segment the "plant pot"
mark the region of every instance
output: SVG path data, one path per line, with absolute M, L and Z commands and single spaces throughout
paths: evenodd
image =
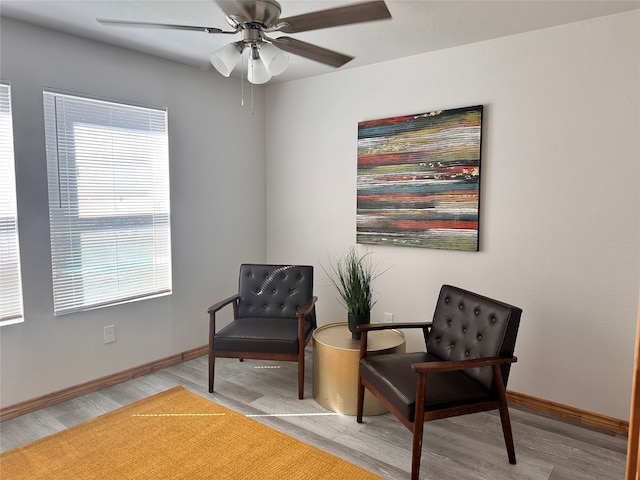
M 356 340 L 360 340 L 361 334 L 357 329 L 358 325 L 366 324 L 370 324 L 370 313 L 359 315 L 349 314 L 348 315 L 348 327 L 352 334 L 352 338 Z

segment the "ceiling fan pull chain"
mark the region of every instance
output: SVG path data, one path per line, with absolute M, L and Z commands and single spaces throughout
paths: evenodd
M 242 58 L 241 65 L 241 73 L 240 77 L 241 81 L 241 106 L 244 107 L 244 70 L 243 66 L 244 62 L 244 58 Z

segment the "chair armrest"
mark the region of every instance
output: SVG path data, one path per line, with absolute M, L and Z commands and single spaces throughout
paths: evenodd
M 358 325 L 357 328 L 359 332 L 365 332 L 377 330 L 394 329 L 421 328 L 427 328 L 431 326 L 431 322 L 421 322 L 417 323 L 374 323 Z
M 361 359 L 367 357 L 368 332 L 392 329 L 400 329 L 421 328 L 425 336 L 425 342 L 427 336 L 430 331 L 433 322 L 417 322 L 415 323 L 374 323 L 358 325 L 357 329 L 360 333 L 361 331 L 359 357 Z
M 208 308 L 208 312 L 209 314 L 217 312 L 225 306 L 236 301 L 239 297 L 239 296 L 240 295 L 236 294 L 223 300 L 213 305 Z
M 517 362 L 517 357 L 513 356 L 514 357 L 487 357 L 457 361 L 445 361 L 425 362 L 413 364 L 411 366 L 412 371 L 416 373 L 428 374 L 429 373 L 444 372 L 462 370 L 473 368 L 514 363 Z
M 296 313 L 296 315 L 303 318 L 310 313 L 314 306 L 317 301 L 318 297 L 317 296 L 313 296 L 309 298 L 309 300 L 301 307 L 300 307 Z
M 311 315 L 312 327 L 313 330 L 317 327 L 315 312 L 315 304 L 317 301 L 318 296 L 312 296 L 303 306 L 298 309 L 296 313 L 297 321 L 298 338 L 301 346 L 301 355 L 304 355 L 304 349 L 308 340 L 305 336 L 305 320 L 308 315 Z

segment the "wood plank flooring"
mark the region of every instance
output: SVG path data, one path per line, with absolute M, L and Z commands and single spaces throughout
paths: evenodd
M 313 445 L 390 480 L 409 478 L 411 433 L 390 414 L 365 417 L 363 424 L 357 424 L 355 417 L 335 414 L 319 406 L 312 397 L 311 351 L 307 350 L 305 400 L 297 400 L 296 363 L 225 359 L 217 359 L 215 394 L 207 392 L 207 357 L 202 357 L 53 406 L 0 423 L 0 451 L 11 449 L 177 385 L 184 385 L 188 390 L 255 419 L 300 440 Z M 438 480 L 618 480 L 624 479 L 627 438 L 534 413 L 512 405 L 510 409 L 518 465 L 509 465 L 497 411 L 429 422 L 425 426 L 421 474 L 421 479 Z

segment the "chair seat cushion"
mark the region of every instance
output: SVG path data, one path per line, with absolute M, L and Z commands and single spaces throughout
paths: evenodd
M 413 353 L 377 355 L 364 358 L 360 361 L 360 375 L 366 380 L 406 418 L 410 421 L 414 422 L 417 373 L 411 372 L 411 364 L 416 363 L 442 360 L 432 354 L 421 352 Z M 426 380 L 425 411 L 436 410 L 440 408 L 458 406 L 491 399 L 490 391 L 482 385 L 461 371 L 428 374 Z
M 281 318 L 249 317 L 234 320 L 214 335 L 214 349 L 219 351 L 240 352 L 283 353 L 289 353 L 294 354 L 298 352 L 298 324 L 296 318 Z M 313 327 L 311 321 L 304 321 L 305 343 L 312 333 Z

